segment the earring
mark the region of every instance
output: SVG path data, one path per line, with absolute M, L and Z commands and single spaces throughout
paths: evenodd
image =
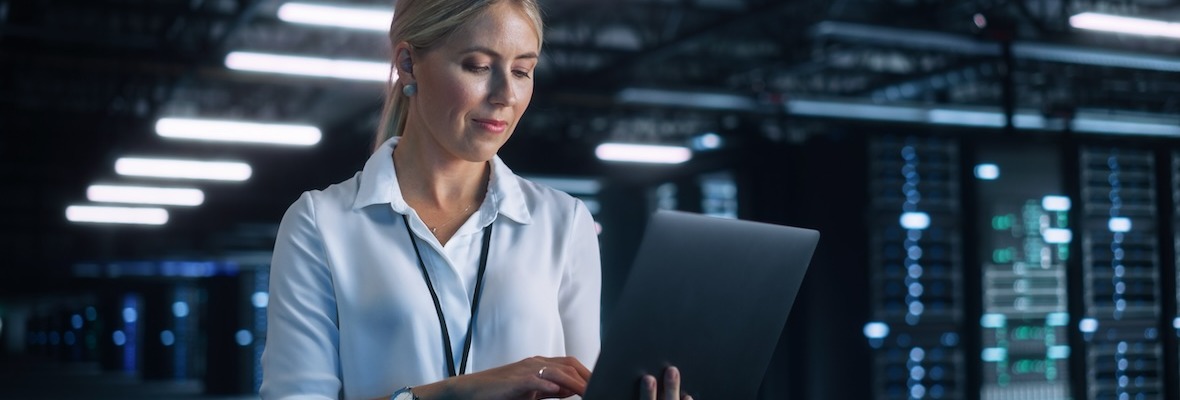
M 409 83 L 404 85 L 402 91 L 405 96 L 410 97 L 414 96 L 417 92 L 417 85 L 414 83 Z

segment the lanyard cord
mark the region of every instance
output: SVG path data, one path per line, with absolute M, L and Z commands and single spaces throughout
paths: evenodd
M 432 297 L 438 318 L 443 340 L 447 369 L 450 377 L 457 377 L 451 343 L 444 314 L 437 294 L 434 288 L 422 257 L 416 240 L 409 226 L 408 218 L 403 214 L 403 220 L 409 237 L 415 251 L 423 278 Z M 467 364 L 473 339 L 473 329 L 475 325 L 482 292 L 483 279 L 486 269 L 492 231 L 492 223 L 484 229 L 476 286 L 472 302 L 472 314 L 467 329 L 467 335 L 464 346 L 462 359 L 459 367 L 458 374 L 466 373 Z

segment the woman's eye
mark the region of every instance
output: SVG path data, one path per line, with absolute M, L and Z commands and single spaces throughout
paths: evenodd
M 520 78 L 529 78 L 530 76 L 529 71 L 523 70 L 517 70 L 513 71 L 514 75 Z
M 481 65 L 467 64 L 469 65 L 464 65 L 464 67 L 467 71 L 472 72 L 484 72 L 489 71 L 490 67 L 482 65 Z

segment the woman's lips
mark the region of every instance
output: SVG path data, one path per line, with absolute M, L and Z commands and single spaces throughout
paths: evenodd
M 505 131 L 508 125 L 506 121 L 503 121 L 491 119 L 475 119 L 474 122 L 479 126 L 485 130 L 495 133 L 501 133 Z

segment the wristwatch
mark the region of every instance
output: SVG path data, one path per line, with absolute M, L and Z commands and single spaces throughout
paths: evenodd
M 407 386 L 393 393 L 393 395 L 389 398 L 392 400 L 421 400 L 412 392 L 412 388 Z

